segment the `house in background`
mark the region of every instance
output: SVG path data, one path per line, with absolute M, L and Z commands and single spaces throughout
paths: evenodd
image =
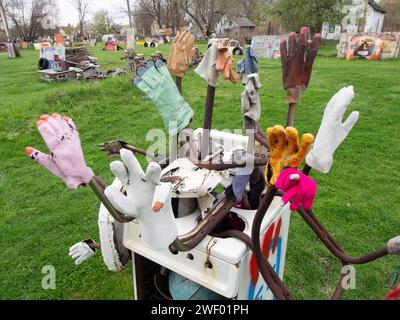
M 381 33 L 383 30 L 383 26 L 386 12 L 377 2 L 373 0 L 369 0 L 368 3 L 369 5 L 367 10 L 365 27 L 364 28 L 364 32 L 369 33 Z
M 239 18 L 232 20 L 225 18 L 224 17 L 218 25 L 217 24 L 216 33 L 217 37 L 228 38 L 232 38 L 241 41 L 247 40 L 251 40 L 254 35 L 256 35 L 257 30 L 256 26 L 252 21 L 247 18 Z
M 369 33 L 382 33 L 386 10 L 379 5 L 379 0 L 353 0 L 352 4 L 344 6 L 343 11 L 347 14 L 342 21 L 342 25 L 330 25 L 327 23 L 323 24 L 322 33 L 323 39 L 332 40 L 339 40 L 341 32 L 354 33 L 362 32 Z

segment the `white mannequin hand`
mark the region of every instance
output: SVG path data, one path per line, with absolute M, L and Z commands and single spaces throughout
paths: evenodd
M 359 112 L 353 112 L 343 124 L 343 117 L 347 109 L 354 97 L 354 90 L 352 86 L 350 86 L 339 91 L 331 100 L 325 110 L 324 116 L 318 133 L 315 142 L 311 151 L 307 157 L 307 164 L 313 168 L 323 173 L 328 173 L 332 166 L 334 153 L 346 138 L 357 122 L 359 118 Z
M 150 163 L 147 169 L 146 173 L 144 173 L 138 161 L 131 151 L 123 149 L 120 152 L 122 161 L 113 162 L 110 166 L 112 171 L 115 175 L 122 183 L 126 191 L 126 195 L 113 185 L 109 187 L 104 191 L 106 196 L 117 210 L 126 215 L 138 219 L 141 238 L 148 246 L 154 250 L 160 251 L 166 249 L 176 238 L 178 234 L 171 202 L 171 183 L 160 183 L 161 171 L 161 167 L 156 163 Z
M 79 265 L 86 261 L 92 256 L 95 254 L 96 250 L 89 247 L 89 244 L 95 242 L 92 240 L 85 240 L 85 241 L 77 243 L 70 248 L 69 251 L 69 255 L 74 261 L 75 259 L 75 265 Z

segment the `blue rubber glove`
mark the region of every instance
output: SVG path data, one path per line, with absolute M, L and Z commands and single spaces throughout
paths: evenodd
M 245 49 L 245 52 L 244 57 L 237 65 L 237 70 L 239 74 L 244 75 L 248 75 L 258 73 L 259 67 L 258 62 L 255 57 L 251 54 L 251 50 L 250 47 L 249 47 Z
M 165 64 L 160 60 L 155 63 L 147 63 L 146 68 L 140 68 L 138 71 L 138 76 L 133 83 L 141 90 L 146 93 L 156 106 L 164 122 L 166 128 L 171 136 L 175 135 L 187 127 L 194 115 L 193 110 L 183 98 L 179 92 Z

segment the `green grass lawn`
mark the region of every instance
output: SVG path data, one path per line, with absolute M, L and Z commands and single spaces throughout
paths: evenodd
M 71 192 L 59 181 L 26 157 L 24 150 L 26 146 L 32 146 L 45 151 L 44 143 L 34 126 L 40 114 L 55 112 L 72 116 L 80 130 L 82 142 L 88 163 L 98 175 L 111 182 L 110 161 L 99 150 L 96 144 L 117 139 L 125 140 L 146 149 L 145 135 L 150 128 L 163 128 L 162 121 L 155 108 L 131 82 L 131 76 L 112 78 L 97 83 L 75 82 L 49 84 L 40 80 L 37 70 L 38 52 L 33 50 L 22 50 L 22 59 L 12 60 L 0 54 L 0 299 L 133 299 L 131 266 L 117 275 L 107 271 L 99 254 L 77 268 L 67 254 L 72 244 L 90 237 L 98 240 L 97 217 L 99 202 L 89 188 Z M 348 111 L 358 110 L 361 114 L 360 121 L 335 156 L 334 168 L 328 176 L 313 172 L 312 176 L 318 183 L 318 196 L 315 203 L 315 210 L 321 220 L 348 252 L 353 255 L 360 255 L 382 246 L 391 238 L 400 233 L 400 134 L 398 130 L 400 122 L 400 60 L 375 62 L 359 61 L 348 62 L 336 59 L 333 45 L 322 48 L 316 62 L 312 80 L 298 110 L 296 125 L 301 132 L 317 133 L 325 106 L 335 92 L 345 86 L 355 85 L 356 97 Z M 293 213 L 284 281 L 298 299 L 329 299 L 336 286 L 341 265 L 328 252 L 298 215 Z M 263 110 L 261 124 L 263 128 L 286 122 L 285 93 L 282 88 L 280 61 L 261 60 L 260 74 L 263 85 L 261 96 Z M 388 289 L 385 285 L 386 278 L 400 263 L 398 258 L 389 257 L 365 266 L 357 267 L 357 289 L 345 293 L 345 299 L 382 299 Z M 241 129 L 240 94 L 244 87 L 221 82 L 218 88 L 215 103 L 214 125 L 216 129 Z M 194 128 L 202 126 L 206 87 L 202 80 L 191 70 L 184 80 L 184 96 L 195 111 Z M 89 49 L 106 71 L 110 68 L 124 67 L 123 52 L 105 52 L 99 47 Z M 57 290 L 42 290 L 42 267 L 46 265 L 53 265 L 57 272 Z M 148 57 L 154 50 L 140 48 Z M 167 55 L 168 45 L 157 48 Z

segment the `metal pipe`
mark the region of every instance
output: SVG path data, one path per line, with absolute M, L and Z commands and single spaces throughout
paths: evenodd
M 178 89 L 178 90 L 182 96 L 182 78 L 180 77 L 176 77 L 176 85 Z
M 298 211 L 300 215 L 332 254 L 339 259 L 345 264 L 351 264 L 360 265 L 368 263 L 381 258 L 388 255 L 388 250 L 386 246 L 364 256 L 358 257 L 353 257 L 348 255 L 342 250 L 338 247 L 329 233 L 316 222 L 317 220 L 312 210 L 305 210 L 301 208 Z
M 288 109 L 287 124 L 286 126 L 289 127 L 293 127 L 294 125 L 295 120 L 295 116 L 298 104 L 296 103 L 289 103 Z
M 253 240 L 246 234 L 237 230 L 230 230 L 224 232 L 217 235 L 215 235 L 215 237 L 222 238 L 234 238 L 239 240 L 245 243 L 250 249 L 254 254 Z M 264 270 L 260 271 L 260 273 L 267 275 L 274 281 L 274 286 L 278 289 L 286 294 L 288 294 L 288 290 L 287 289 L 280 278 L 273 269 L 269 262 L 267 260 L 267 268 Z
M 260 233 L 262 222 L 273 200 L 277 193 L 277 189 L 272 185 L 264 196 L 255 216 L 253 223 L 252 229 L 252 233 L 253 249 L 254 255 L 261 274 L 269 287 L 275 296 L 280 300 L 289 300 L 293 299 L 290 293 L 286 290 L 281 287 L 277 286 L 271 278 L 271 272 L 266 272 L 271 269 L 272 269 L 266 258 L 264 256 L 261 248 L 260 241 Z
M 202 220 L 196 227 L 195 229 L 188 233 L 182 236 L 178 237 L 178 241 L 182 243 L 186 243 L 192 240 L 201 236 L 202 238 L 199 243 L 208 235 L 231 210 L 235 203 L 234 196 L 227 196 L 219 202 L 213 210 L 209 213 L 207 217 Z
M 96 177 L 94 177 L 89 183 L 89 185 L 97 196 L 98 197 L 115 220 L 121 223 L 128 223 L 134 220 L 134 218 L 129 218 L 125 216 L 116 210 L 106 196 L 105 197 L 104 191 L 106 186 L 105 185 L 104 181 Z
M 200 153 L 199 160 L 201 160 L 207 156 L 209 152 L 210 132 L 210 131 L 212 127 L 212 121 L 214 104 L 216 88 L 212 86 L 208 85 L 206 102 L 205 109 L 203 126 L 203 130 L 202 143 Z

